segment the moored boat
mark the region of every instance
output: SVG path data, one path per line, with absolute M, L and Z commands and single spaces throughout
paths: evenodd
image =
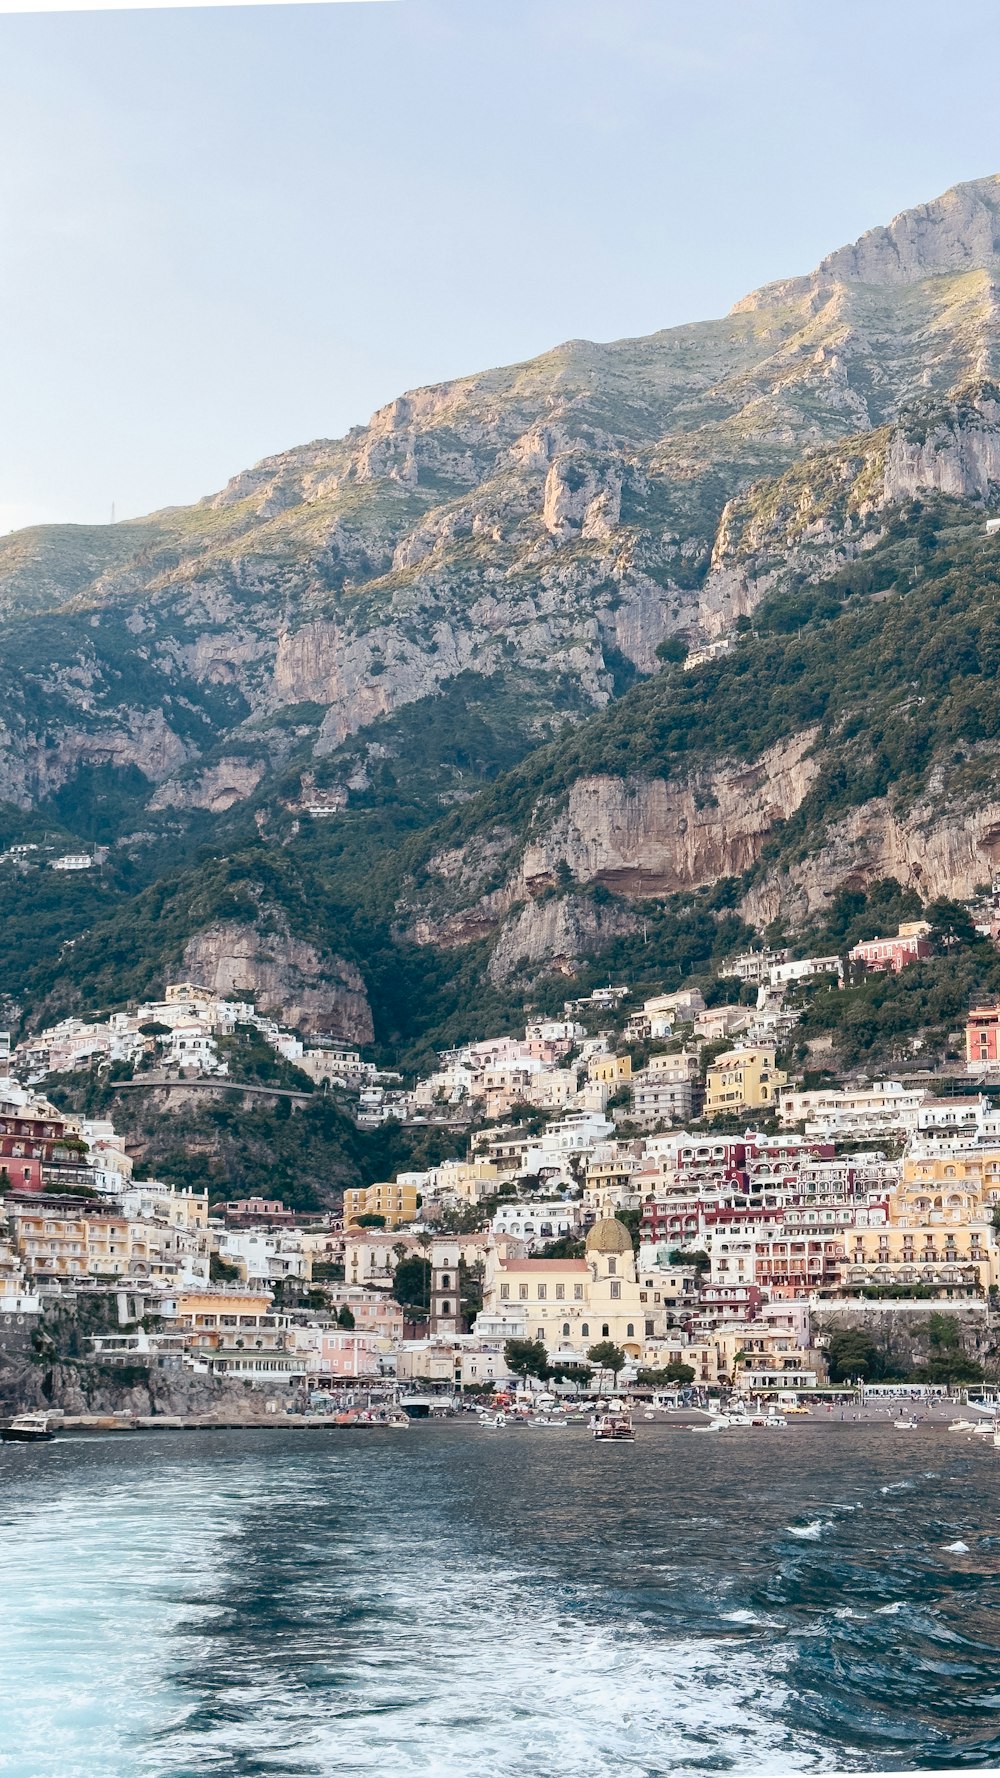
M 55 1437 L 49 1425 L 49 1418 L 46 1412 L 30 1412 L 15 1416 L 9 1427 L 3 1428 L 0 1437 L 5 1442 L 43 1442 L 50 1441 Z
M 599 1416 L 593 1430 L 593 1437 L 597 1440 L 620 1441 L 633 1440 L 635 1435 L 630 1414 L 626 1410 L 609 1412 Z

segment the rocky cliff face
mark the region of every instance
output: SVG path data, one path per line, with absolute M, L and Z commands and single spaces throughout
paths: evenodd
M 524 699 L 522 747 L 606 708 L 633 678 L 659 672 L 664 643 L 727 637 L 773 593 L 815 583 L 880 545 L 906 502 L 931 496 L 986 505 L 1000 493 L 1000 177 L 965 184 L 829 256 L 812 274 L 755 291 L 722 319 L 604 345 L 572 340 L 535 360 L 407 393 L 339 440 L 320 440 L 264 460 L 197 505 L 114 527 L 49 527 L 0 540 L 0 803 L 68 806 L 87 773 L 129 782 L 119 834 L 197 833 L 251 803 L 260 833 L 285 845 L 313 786 L 346 818 L 378 801 L 378 770 L 401 759 L 368 731 L 473 676 L 498 699 Z M 952 891 L 989 873 L 994 797 L 899 806 L 886 797 L 854 809 L 808 857 L 761 878 L 763 849 L 808 797 L 818 772 L 808 711 L 749 763 L 730 755 L 622 776 L 585 769 L 503 837 L 496 825 L 431 860 L 429 891 L 401 900 L 396 934 L 426 946 L 489 938 L 498 982 L 545 958 L 567 963 L 621 935 L 629 908 L 602 909 L 578 889 L 598 885 L 626 899 L 682 892 L 757 868 L 748 910 L 813 909 L 835 881 L 885 872 Z M 361 1042 L 372 1027 L 361 975 L 339 957 L 339 938 L 307 945 L 263 912 L 257 928 L 217 921 L 190 936 L 187 970 L 228 990 L 245 987 L 289 1021 Z M 448 734 L 455 771 L 440 783 L 441 807 L 467 796 L 462 735 Z
M 215 924 L 193 936 L 186 946 L 183 962 L 186 977 L 227 996 L 254 998 L 257 1008 L 302 1032 L 327 1035 L 354 1043 L 369 1043 L 373 1037 L 372 1017 L 362 976 L 354 965 L 313 945 L 292 937 L 279 913 L 262 915 L 270 929 L 236 922 Z
M 964 185 L 828 257 L 813 275 L 757 291 L 721 320 L 603 346 L 575 340 L 536 360 L 403 395 L 339 441 L 321 440 L 262 461 L 197 506 L 114 527 L 45 527 L 0 542 L 0 612 L 5 622 L 0 712 L 5 731 L 0 796 L 29 808 L 93 763 L 136 767 L 148 782 L 152 812 L 195 806 L 215 812 L 260 788 L 252 769 L 227 764 L 226 739 L 256 739 L 265 773 L 282 751 L 268 722 L 290 706 L 315 705 L 311 744 L 320 756 L 384 714 L 431 693 L 465 669 L 500 677 L 516 665 L 557 700 L 571 684 L 581 708 L 600 708 L 613 693 L 618 662 L 654 671 L 656 646 L 670 634 L 716 635 L 767 590 L 786 558 L 795 572 L 815 565 L 820 546 L 849 552 L 865 546 L 866 503 L 859 499 L 839 534 L 836 512 L 795 515 L 783 544 L 768 486 L 802 464 L 805 484 L 829 447 L 863 462 L 883 450 L 885 501 L 923 485 L 983 497 L 996 482 L 995 414 L 980 413 L 954 453 L 936 434 L 857 443 L 913 406 L 993 375 L 997 353 L 998 179 Z

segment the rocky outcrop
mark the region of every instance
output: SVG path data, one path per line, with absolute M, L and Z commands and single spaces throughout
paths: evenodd
M 905 809 L 894 809 L 888 798 L 875 799 L 856 808 L 824 831 L 821 845 L 805 859 L 766 875 L 752 886 L 740 909 L 750 923 L 761 928 L 780 915 L 794 927 L 824 913 L 832 896 L 842 887 L 865 889 L 871 882 L 890 877 L 917 891 L 925 901 L 940 897 L 970 900 L 980 884 L 991 881 L 1000 867 L 1000 802 L 968 802 L 943 796 L 943 773 L 933 774 L 925 796 Z
M 618 896 L 638 899 L 700 888 L 723 876 L 738 875 L 755 863 L 770 835 L 800 807 L 820 768 L 811 751 L 817 734 L 810 729 L 767 751 L 757 761 L 703 763 L 676 780 L 598 776 L 580 778 L 570 786 L 564 807 L 546 821 L 536 810 L 540 831 L 517 856 L 512 834 L 498 828 L 429 861 L 430 893 L 401 925 L 406 937 L 419 944 L 451 945 L 491 939 L 490 977 L 497 982 L 545 962 L 547 967 L 601 952 L 612 939 L 636 929 L 632 911 L 565 892 L 568 884 L 601 886 Z M 497 883 L 498 867 L 507 871 Z
M 524 853 L 519 876 L 528 895 L 555 884 L 563 864 L 577 882 L 599 883 L 620 894 L 639 896 L 661 894 L 700 887 L 722 876 L 739 874 L 755 862 L 776 824 L 796 812 L 820 768 L 810 752 L 816 732 L 809 730 L 773 748 L 753 762 L 724 761 L 699 766 L 691 775 L 676 779 L 579 778 L 571 787 L 566 808 Z
M 121 709 L 112 720 L 88 726 L 75 722 L 60 728 L 57 737 L 47 731 L 32 733 L 6 726 L 0 718 L 0 802 L 8 801 L 25 810 L 55 794 L 84 768 L 111 768 L 120 772 L 134 766 L 152 788 L 184 765 L 190 756 L 189 746 L 174 732 L 160 710 Z
M 488 973 L 492 982 L 500 985 L 516 975 L 532 976 L 542 967 L 573 974 L 583 960 L 598 955 L 615 939 L 637 931 L 641 922 L 630 911 L 614 905 L 601 905 L 580 896 L 571 895 L 532 901 L 518 909 L 502 927 L 491 954 Z
M 987 500 L 1000 489 L 1000 392 L 992 385 L 958 402 L 893 428 L 886 455 L 882 496 L 887 504 L 932 491 L 963 499 Z
M 186 977 L 221 994 L 254 999 L 258 1008 L 303 1033 L 323 1034 L 354 1043 L 369 1043 L 373 1036 L 372 1016 L 362 977 L 356 966 L 290 934 L 281 916 L 274 914 L 270 930 L 235 922 L 218 922 L 190 938 L 184 952 L 183 967 Z
M 229 756 L 188 777 L 171 780 L 161 786 L 150 800 L 148 807 L 152 811 L 170 808 L 204 809 L 212 813 L 222 813 L 251 794 L 260 783 L 267 769 L 267 761 Z

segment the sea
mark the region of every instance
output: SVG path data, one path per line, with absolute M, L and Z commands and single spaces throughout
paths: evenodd
M 833 1423 L 699 1436 L 640 1420 L 634 1444 L 596 1443 L 584 1429 L 482 1430 L 470 1416 L 398 1430 L 258 1430 L 61 1436 L 49 1446 L 0 1446 L 0 1771 L 4 1778 L 356 1778 L 659 1778 L 663 1775 L 990 1767 L 1000 1761 L 1000 1452 L 943 1429 Z

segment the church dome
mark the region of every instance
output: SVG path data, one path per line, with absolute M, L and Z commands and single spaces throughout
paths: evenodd
M 592 1226 L 586 1237 L 585 1248 L 587 1253 L 618 1254 L 632 1253 L 632 1240 L 630 1232 L 626 1225 L 614 1217 L 599 1220 Z

